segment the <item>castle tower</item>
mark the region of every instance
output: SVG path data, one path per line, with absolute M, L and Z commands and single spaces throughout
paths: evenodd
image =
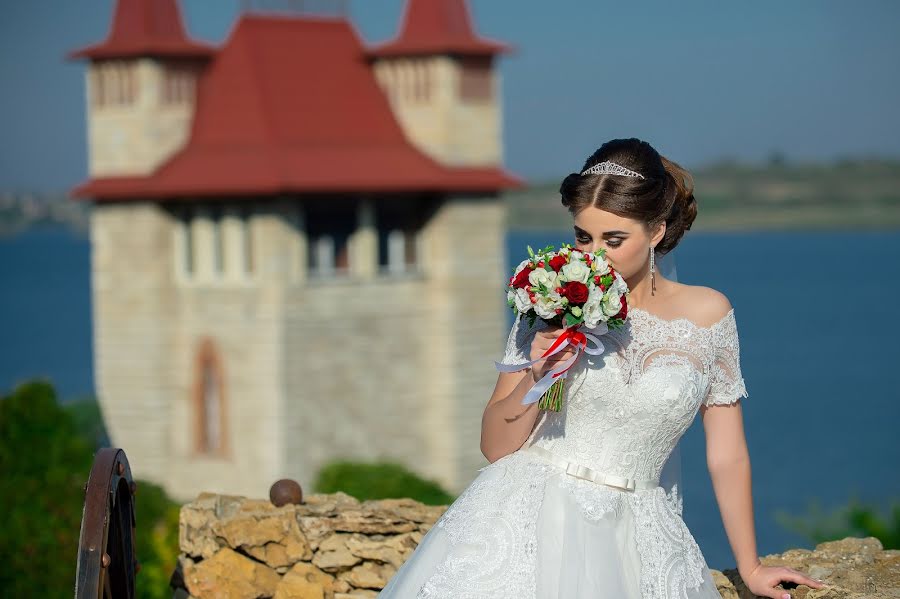
M 499 155 L 459 165 L 416 147 L 404 132 L 403 113 L 378 84 L 366 49 L 346 18 L 245 12 L 216 51 L 187 39 L 174 0 L 119 0 L 108 40 L 72 54 L 89 60 L 88 93 L 105 99 L 88 107 L 91 176 L 73 194 L 91 199 L 92 293 L 96 390 L 113 443 L 126 449 L 137 476 L 163 485 L 172 496 L 187 501 L 203 490 L 263 497 L 274 480 L 294 477 L 309 493 L 315 472 L 332 459 L 393 459 L 458 492 L 485 462 L 479 450 L 480 418 L 497 376 L 490 361 L 502 351 L 506 306 L 503 298 L 505 205 L 497 192 L 521 184 L 499 165 Z M 106 103 L 107 80 L 94 81 L 107 65 L 135 72 L 127 103 L 119 86 L 114 105 Z M 465 154 L 499 146 L 499 128 L 473 128 L 471 140 L 454 134 L 453 143 Z M 190 85 L 165 88 L 174 73 L 188 73 Z M 460 58 L 438 58 L 457 71 Z M 166 88 L 184 103 L 169 103 Z M 464 104 L 448 109 L 460 118 Z
M 465 0 L 408 0 L 399 35 L 393 40 L 370 50 L 376 77 L 388 97 L 394 112 L 411 142 L 441 163 L 456 166 L 496 166 L 502 163 L 502 147 L 500 81 L 494 64 L 496 55 L 510 49 L 506 45 L 479 37 L 473 28 Z
M 199 73 L 214 53 L 214 47 L 190 40 L 185 32 L 176 0 L 119 0 L 106 41 L 71 52 L 70 58 L 85 58 L 90 60 L 87 72 L 87 104 L 89 171 L 92 177 L 147 175 L 186 143 L 194 111 L 196 84 Z

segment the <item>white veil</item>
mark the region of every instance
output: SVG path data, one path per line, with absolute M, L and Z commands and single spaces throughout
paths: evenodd
M 680 450 L 681 440 L 679 440 L 662 470 L 660 478 L 660 484 L 671 498 L 675 500 L 677 509 L 680 515 L 682 510 L 683 487 L 681 479 L 681 454 Z M 656 269 L 668 280 L 677 281 L 677 274 L 675 250 L 672 250 L 666 254 L 654 260 Z

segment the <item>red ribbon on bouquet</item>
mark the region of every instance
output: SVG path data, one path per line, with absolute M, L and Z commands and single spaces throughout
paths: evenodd
M 539 400 L 545 391 L 554 383 L 556 378 L 561 376 L 565 377 L 568 371 L 580 355 L 581 351 L 593 355 L 600 355 L 604 350 L 604 346 L 597 336 L 607 333 L 609 329 L 606 323 L 599 323 L 596 327 L 585 332 L 578 330 L 580 325 L 565 329 L 543 355 L 537 359 L 521 364 L 506 364 L 499 362 L 495 362 L 496 370 L 503 372 L 517 372 L 563 350 L 566 346 L 571 345 L 575 347 L 575 355 L 544 375 L 529 391 L 522 400 L 521 405 L 528 405 Z M 588 341 L 592 341 L 596 347 L 588 347 Z

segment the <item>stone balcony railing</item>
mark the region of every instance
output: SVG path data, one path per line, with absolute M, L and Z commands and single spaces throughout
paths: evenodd
M 447 506 L 426 506 L 410 499 L 359 501 L 343 493 L 310 495 L 301 503 L 277 507 L 268 501 L 203 493 L 180 510 L 180 559 L 172 580 L 176 599 L 207 598 L 342 599 L 374 597 L 412 552 Z M 900 550 L 886 551 L 875 538 L 849 538 L 821 544 L 814 550 L 796 549 L 763 558 L 766 565 L 788 565 L 825 581 L 830 587 L 816 591 L 801 585 L 791 592 L 795 599 L 849 599 L 883 597 L 900 598 Z M 723 599 L 751 598 L 735 570 L 712 571 Z

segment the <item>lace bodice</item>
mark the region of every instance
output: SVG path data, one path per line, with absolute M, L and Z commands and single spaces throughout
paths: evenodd
M 667 458 L 694 418 L 701 405 L 729 404 L 748 396 L 739 364 L 739 342 L 733 308 L 712 326 L 702 327 L 685 318 L 666 320 L 640 309 L 631 309 L 623 327 L 600 336 L 605 349 L 601 355 L 581 354 L 567 376 L 562 411 L 543 411 L 524 446 L 534 444 L 600 471 L 636 479 L 658 479 Z M 510 331 L 503 362 L 514 364 L 527 363 L 534 334 L 547 326 L 539 318 L 531 328 L 526 320 L 518 315 Z

